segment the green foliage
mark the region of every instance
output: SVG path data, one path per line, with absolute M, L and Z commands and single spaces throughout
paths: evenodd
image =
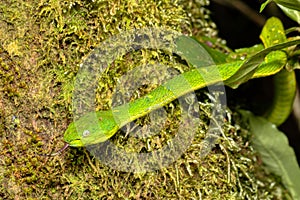
M 267 0 L 266 2 L 261 5 L 260 12 L 264 9 L 266 5 L 273 1 L 281 8 L 284 13 L 299 24 L 300 24 L 300 1 L 298 0 Z
M 274 123 L 278 125 L 285 121 L 291 111 L 291 106 L 293 102 L 296 90 L 296 84 L 295 75 L 293 69 L 297 68 L 297 62 L 292 62 L 294 67 L 290 67 L 287 63 L 285 69 L 275 75 L 274 80 L 275 89 L 279 89 L 275 93 L 274 97 L 273 108 L 267 115 L 268 121 L 264 118 L 255 116 L 248 111 L 240 111 L 244 120 L 249 122 L 250 129 L 253 135 L 252 143 L 254 147 L 259 153 L 264 164 L 269 171 L 279 176 L 285 186 L 289 191 L 293 199 L 300 199 L 300 172 L 294 151 L 289 145 L 286 137 L 283 132 L 278 131 Z M 267 22 L 260 36 L 265 46 L 269 48 L 273 45 L 277 46 L 278 44 L 286 47 L 300 44 L 297 40 L 292 41 L 291 45 L 285 46 L 286 37 L 281 22 L 275 18 L 271 18 Z M 284 11 L 290 13 L 288 15 L 299 23 L 299 11 L 300 1 L 275 1 Z M 290 60 L 294 60 L 294 55 L 299 56 L 294 46 L 287 50 Z M 261 8 L 262 9 L 271 1 L 266 1 Z
M 253 135 L 252 143 L 256 151 L 258 151 L 261 156 L 263 162 L 266 166 L 269 171 L 281 177 L 283 182 L 285 186 L 289 191 L 294 199 L 300 199 L 300 171 L 299 166 L 297 162 L 295 154 L 293 150 L 289 145 L 287 137 L 281 132 L 273 124 L 269 122 L 265 119 L 261 117 L 255 116 L 248 111 L 240 111 L 244 119 L 249 122 L 250 129 Z

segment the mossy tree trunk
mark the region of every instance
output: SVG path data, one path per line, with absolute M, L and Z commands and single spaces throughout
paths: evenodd
M 166 27 L 186 34 L 216 38 L 217 32 L 214 24 L 210 21 L 209 12 L 204 6 L 208 5 L 207 0 L 193 1 L 134 1 L 107 1 L 103 0 L 87 1 L 82 0 L 68 1 L 52 0 L 28 1 L 15 0 L 2 2 L 0 6 L 0 130 L 1 136 L 0 151 L 0 195 L 5 199 L 97 199 L 104 197 L 109 199 L 124 198 L 136 199 L 141 198 L 201 198 L 205 199 L 260 198 L 274 198 L 276 188 L 280 188 L 273 178 L 260 171 L 252 147 L 247 144 L 249 133 L 230 122 L 224 126 L 225 133 L 232 143 L 222 140 L 204 161 L 196 156 L 199 150 L 197 146 L 203 138 L 203 132 L 196 137 L 194 143 L 182 157 L 168 167 L 158 171 L 138 174 L 117 171 L 92 158 L 85 149 L 70 149 L 59 156 L 49 158 L 41 155 L 60 148 L 63 144 L 63 133 L 72 119 L 72 98 L 73 84 L 80 64 L 92 49 L 113 35 L 129 30 L 144 27 Z M 102 86 L 96 100 L 98 109 L 109 109 L 111 105 L 112 92 L 119 76 L 138 64 L 140 60 L 150 59 L 155 60 L 156 56 L 149 56 L 146 51 L 136 52 L 134 57 L 128 57 L 138 63 L 130 65 L 131 59 L 118 63 L 105 74 L 100 81 Z M 170 58 L 163 59 L 162 52 L 157 60 L 167 63 Z M 269 188 L 274 182 L 275 186 L 269 192 Z M 209 112 L 210 108 L 204 106 L 203 109 Z

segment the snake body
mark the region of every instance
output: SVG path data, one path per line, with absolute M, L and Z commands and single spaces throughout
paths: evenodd
M 122 126 L 155 110 L 167 104 L 181 96 L 195 90 L 197 90 L 213 84 L 222 83 L 231 87 L 237 86 L 246 81 L 240 81 L 236 82 L 235 74 L 239 73 L 244 66 L 250 63 L 254 63 L 255 60 L 248 59 L 244 61 L 239 60 L 228 63 L 222 63 L 206 65 L 195 65 L 195 68 L 174 77 L 156 88 L 146 95 L 140 98 L 126 104 L 118 106 L 110 110 L 91 112 L 86 114 L 77 120 L 71 123 L 64 134 L 64 139 L 69 146 L 78 147 L 99 143 L 105 141 L 114 135 Z M 281 72 L 287 61 L 287 54 L 283 51 L 272 51 L 263 57 L 262 61 L 257 62 L 257 66 L 254 72 L 246 79 L 262 77 L 273 75 L 279 72 L 279 80 L 291 79 L 285 75 L 290 72 Z M 274 107 L 282 107 L 280 112 L 288 107 L 291 102 L 292 95 L 278 93 L 275 100 L 282 102 Z M 262 34 L 265 49 L 274 45 L 274 37 L 264 40 L 267 37 Z M 286 90 L 282 88 L 287 86 L 286 81 L 279 81 L 277 85 L 282 87 L 278 90 L 293 93 L 295 89 Z M 271 121 L 281 114 L 271 111 L 267 116 Z M 274 21 L 268 21 L 265 29 L 270 29 L 269 26 L 275 23 Z M 193 65 L 195 61 L 190 61 L 188 57 L 183 57 L 187 62 Z M 178 42 L 176 47 L 180 50 L 184 44 Z M 289 96 L 289 99 L 282 99 L 282 96 Z M 193 40 L 190 38 L 185 36 L 185 40 Z M 285 42 L 285 37 L 278 42 Z M 276 29 L 282 31 L 282 27 Z M 291 110 L 288 109 L 285 114 Z M 295 87 L 290 84 L 291 88 Z M 262 54 L 258 54 L 258 57 Z M 283 119 L 279 119 L 281 122 Z
M 92 112 L 85 115 L 76 121 L 70 124 L 64 135 L 64 140 L 71 146 L 79 147 L 90 144 L 94 144 L 105 141 L 115 134 L 118 129 L 128 123 L 151 112 L 152 111 L 163 106 L 177 98 L 189 92 L 214 84 L 225 81 L 233 75 L 242 65 L 244 61 L 238 61 L 229 64 L 227 63 L 194 69 L 177 76 L 158 87 L 148 94 L 132 102 L 116 107 L 112 110 Z M 282 52 L 275 52 L 268 56 L 273 58 L 268 59 L 259 66 L 263 67 L 272 64 L 273 70 L 263 74 L 257 73 L 254 74 L 253 78 L 274 74 L 281 70 L 286 61 L 286 54 Z M 124 114 L 129 112 L 129 118 L 121 116 L 128 116 Z M 82 135 L 78 134 L 77 130 L 82 133 Z M 271 62 L 267 63 L 269 59 Z M 88 134 L 83 134 L 88 132 Z

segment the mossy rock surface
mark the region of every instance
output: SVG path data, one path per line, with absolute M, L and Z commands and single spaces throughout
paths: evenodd
M 280 199 L 286 193 L 276 178 L 264 172 L 254 151 L 249 143 L 250 134 L 238 124 L 234 124 L 232 120 L 228 120 L 223 126 L 225 137 L 221 138 L 218 144 L 204 159 L 199 157 L 199 145 L 203 139 L 210 116 L 209 102 L 201 92 L 197 95 L 204 100 L 200 106 L 202 127 L 198 130 L 192 144 L 183 155 L 172 164 L 160 170 L 143 173 L 121 172 L 113 169 L 93 158 L 85 148 L 71 148 L 59 156 L 52 157 L 40 156 L 63 147 L 63 134 L 72 119 L 72 98 L 73 84 L 80 64 L 89 53 L 106 39 L 123 31 L 146 27 L 166 27 L 185 34 L 201 35 L 216 37 L 215 25 L 209 20 L 209 11 L 203 7 L 209 3 L 205 0 L 199 1 L 119 1 L 107 1 L 103 0 L 87 1 L 82 0 L 72 1 L 47 0 L 33 1 L 10 0 L 2 2 L 0 6 L 0 130 L 1 136 L 0 151 L 0 199 L 167 199 Z M 142 50 L 115 61 L 114 67 L 108 68 L 99 81 L 99 87 L 96 98 L 97 110 L 109 109 L 112 103 L 113 91 L 118 77 L 145 61 L 149 62 L 154 61 L 170 65 L 179 71 L 187 70 L 188 66 L 178 57 L 153 50 Z M 147 144 L 152 148 L 159 148 L 177 126 L 177 103 L 173 102 L 167 109 L 169 126 L 162 131 L 161 136 L 154 136 L 150 143 L 146 140 L 140 141 L 136 139 L 125 140 L 121 132 L 113 138 L 115 144 L 126 147 L 134 151 L 144 151 Z M 148 87 L 139 89 L 140 94 L 146 93 L 153 88 Z M 136 122 L 142 124 L 147 124 L 148 116 Z M 231 112 L 227 111 L 228 116 L 235 117 Z M 173 112 L 173 116 L 168 115 Z

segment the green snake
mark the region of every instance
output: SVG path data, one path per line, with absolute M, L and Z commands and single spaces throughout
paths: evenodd
M 69 146 L 74 147 L 81 147 L 106 141 L 116 133 L 120 128 L 128 123 L 141 117 L 167 104 L 181 96 L 195 90 L 203 88 L 207 86 L 223 82 L 227 86 L 235 88 L 250 79 L 269 76 L 275 74 L 275 102 L 270 111 L 264 116 L 276 125 L 282 124 L 291 111 L 291 103 L 293 102 L 295 91 L 295 77 L 294 72 L 288 72 L 284 67 L 287 62 L 287 53 L 281 49 L 300 43 L 298 41 L 287 41 L 282 24 L 277 18 L 270 18 L 267 22 L 262 31 L 261 36 L 265 49 L 245 60 L 239 60 L 227 62 L 217 57 L 214 50 L 208 51 L 215 63 L 210 64 L 202 64 L 196 65 L 197 61 L 193 61 L 195 54 L 191 55 L 185 54 L 183 49 L 186 49 L 185 41 L 195 40 L 186 36 L 179 36 L 175 42 L 176 46 L 178 52 L 183 52 L 180 56 L 190 64 L 197 67 L 174 77 L 156 88 L 146 95 L 131 102 L 116 107 L 110 110 L 91 112 L 84 115 L 77 120 L 71 123 L 64 134 L 64 139 L 67 145 L 57 153 L 59 153 Z M 129 113 L 126 117 L 122 117 L 122 113 Z M 188 83 L 189 87 L 185 87 Z M 197 45 L 202 45 L 197 42 Z

